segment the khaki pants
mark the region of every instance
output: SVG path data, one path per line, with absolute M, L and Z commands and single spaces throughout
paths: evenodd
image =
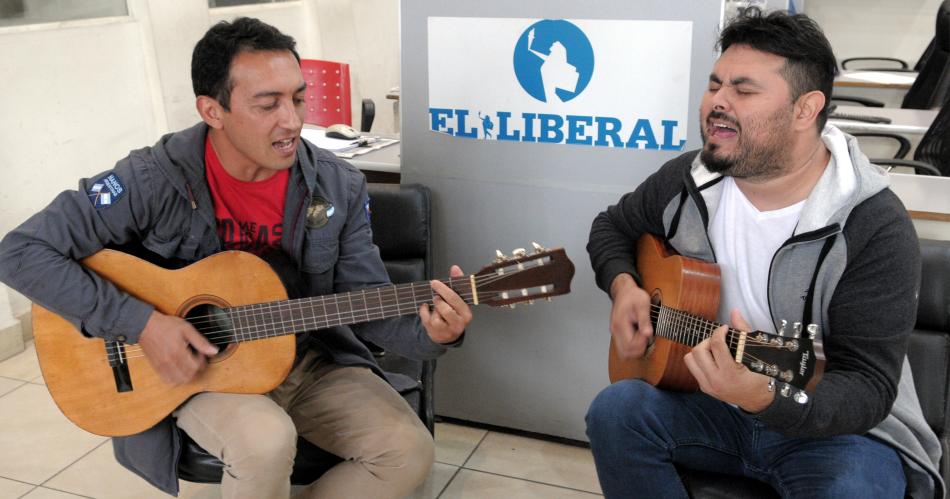
M 318 446 L 344 459 L 301 493 L 298 497 L 343 498 L 396 498 L 406 496 L 425 480 L 434 459 L 434 445 L 430 434 L 407 403 L 393 388 L 367 368 L 338 366 L 310 350 L 282 384 L 267 395 L 204 393 L 194 396 L 176 411 L 177 424 L 197 443 L 225 464 L 221 494 L 225 498 L 288 498 L 297 434 Z

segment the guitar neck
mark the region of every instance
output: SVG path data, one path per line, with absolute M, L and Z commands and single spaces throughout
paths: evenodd
M 235 342 L 250 341 L 265 338 L 292 334 L 335 326 L 348 325 L 417 313 L 422 304 L 433 304 L 434 293 L 428 280 L 349 292 L 239 306 L 222 309 L 223 316 L 214 321 L 220 323 L 223 329 L 233 332 Z M 463 300 L 470 305 L 475 304 L 469 276 L 440 280 L 460 295 Z
M 707 320 L 680 310 L 661 305 L 651 305 L 651 321 L 654 326 L 654 334 L 674 342 L 693 347 L 712 335 L 714 331 L 723 325 L 716 322 Z M 732 352 L 735 356 L 739 336 L 745 333 L 730 327 L 727 332 L 726 342 Z

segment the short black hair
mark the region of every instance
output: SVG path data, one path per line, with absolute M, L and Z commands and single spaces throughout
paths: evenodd
M 823 128 L 827 118 L 834 80 L 837 73 L 837 65 L 835 56 L 829 42 L 816 22 L 804 14 L 790 15 L 783 11 L 777 11 L 764 16 L 759 12 L 751 11 L 745 15 L 739 16 L 724 28 L 717 44 L 723 53 L 732 45 L 741 45 L 782 57 L 787 60 L 782 73 L 790 88 L 792 101 L 796 100 L 805 93 L 818 90 L 824 93 L 826 104 L 819 114 L 817 120 L 819 133 Z
M 293 38 L 282 33 L 274 27 L 254 18 L 240 17 L 231 22 L 221 21 L 211 27 L 195 46 L 192 57 L 191 70 L 193 89 L 196 96 L 209 96 L 217 100 L 225 110 L 230 110 L 230 95 L 234 85 L 230 78 L 230 68 L 235 56 L 244 51 L 253 51 L 290 50 L 299 64 L 300 58 L 295 49 L 296 42 Z

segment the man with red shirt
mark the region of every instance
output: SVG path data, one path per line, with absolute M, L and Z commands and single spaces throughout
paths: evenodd
M 316 295 L 381 286 L 389 281 L 370 232 L 366 181 L 357 169 L 300 139 L 305 88 L 293 39 L 255 19 L 242 18 L 214 25 L 196 45 L 192 62 L 192 77 L 201 124 L 163 137 L 156 145 L 131 152 L 111 170 L 80 182 L 80 190 L 61 193 L 49 206 L 9 233 L 0 244 L 0 280 L 73 322 L 85 335 L 140 345 L 153 368 L 169 384 L 185 383 L 197 376 L 217 349 L 183 319 L 161 313 L 83 268 L 77 261 L 107 246 L 138 245 L 154 261 L 184 265 L 229 248 L 258 253 L 280 251 L 293 262 L 305 294 Z M 434 305 L 421 307 L 418 315 L 323 329 L 317 334 L 299 334 L 297 361 L 284 383 L 266 395 L 202 393 L 191 398 L 170 417 L 143 433 L 113 440 L 118 461 L 167 493 L 177 494 L 178 427 L 225 464 L 222 488 L 223 497 L 287 498 L 298 435 L 345 459 L 304 491 L 306 497 L 404 497 L 426 478 L 434 458 L 433 440 L 414 412 L 390 384 L 359 337 L 411 358 L 434 358 L 445 351 L 445 344 L 457 343 L 472 315 L 464 300 L 441 282 L 433 281 Z M 450 274 L 460 276 L 462 271 L 453 265 Z

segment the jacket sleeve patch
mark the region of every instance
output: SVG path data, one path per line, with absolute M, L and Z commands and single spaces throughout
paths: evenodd
M 101 209 L 106 208 L 117 202 L 126 193 L 126 188 L 116 173 L 110 173 L 93 182 L 87 191 L 87 197 L 96 209 Z

